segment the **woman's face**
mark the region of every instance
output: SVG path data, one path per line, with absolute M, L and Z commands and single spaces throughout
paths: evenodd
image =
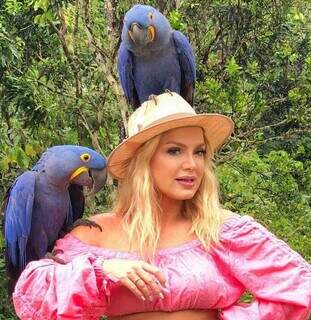
M 151 160 L 151 174 L 157 190 L 159 190 L 164 197 L 174 200 L 184 200 L 193 198 L 200 185 L 203 175 L 205 163 L 205 159 L 206 147 L 202 129 L 198 127 L 184 127 L 170 130 L 166 132 L 162 135 L 158 146 Z

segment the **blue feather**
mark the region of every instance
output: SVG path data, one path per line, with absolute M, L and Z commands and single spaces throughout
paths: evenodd
M 13 285 L 21 272 L 29 261 L 42 258 L 53 246 L 55 241 L 74 221 L 82 216 L 84 208 L 83 186 L 94 187 L 94 193 L 102 188 L 106 180 L 106 168 L 107 160 L 92 149 L 86 147 L 70 145 L 55 146 L 46 150 L 31 171 L 27 171 L 18 177 L 6 193 L 4 225 L 6 248 L 6 260 L 10 277 Z
M 120 81 L 126 98 L 129 104 L 136 108 L 149 98 L 151 94 L 161 94 L 167 89 L 179 93 L 191 104 L 193 104 L 193 99 L 196 75 L 195 66 L 195 60 L 190 43 L 187 39 L 181 32 L 172 30 L 170 25 L 166 17 L 153 7 L 144 5 L 136 5 L 125 14 L 122 32 L 122 41 L 118 53 L 118 69 Z
M 117 64 L 118 72 L 122 87 L 124 90 L 125 96 L 127 100 L 132 105 L 136 107 L 140 106 L 139 105 L 138 97 L 137 96 L 137 92 L 134 84 L 133 69 L 133 60 L 132 53 L 126 49 L 126 47 L 123 42 L 121 44 L 118 53 L 118 59 Z
M 175 31 L 172 33 L 174 41 L 180 60 L 180 65 L 184 72 L 186 81 L 192 82 L 193 86 L 196 78 L 195 61 L 194 56 L 191 45 L 190 44 L 187 38 L 179 31 Z
M 17 266 L 21 269 L 25 268 L 26 260 L 26 246 L 27 240 L 30 234 L 32 217 L 32 213 L 34 201 L 35 185 L 35 178 L 36 174 L 35 172 L 27 171 L 17 178 L 9 191 L 9 197 L 5 212 L 5 234 L 6 246 L 8 249 L 9 259 L 15 267 Z

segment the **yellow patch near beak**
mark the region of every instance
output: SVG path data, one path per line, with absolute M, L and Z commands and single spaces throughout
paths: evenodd
M 149 26 L 147 29 L 149 41 L 152 42 L 154 40 L 156 31 L 155 30 L 154 26 Z
M 87 168 L 82 166 L 83 167 L 80 167 L 74 171 L 70 177 L 69 181 L 71 181 L 75 178 L 82 173 L 87 172 L 88 172 L 88 169 Z

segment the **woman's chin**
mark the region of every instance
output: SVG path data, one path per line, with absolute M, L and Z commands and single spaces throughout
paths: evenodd
M 195 192 L 191 192 L 187 191 L 189 192 L 182 192 L 171 195 L 168 197 L 171 198 L 173 200 L 181 201 L 185 200 L 189 200 L 193 198 L 195 194 Z

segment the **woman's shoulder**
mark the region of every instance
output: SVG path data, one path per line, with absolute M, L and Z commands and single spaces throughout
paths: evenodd
M 114 213 L 108 212 L 104 213 L 96 214 L 92 216 L 87 218 L 89 220 L 94 223 L 89 225 L 80 225 L 74 228 L 70 233 L 73 236 L 83 242 L 89 245 L 102 246 L 103 244 L 103 240 L 111 234 L 115 232 L 120 224 L 120 219 Z
M 118 217 L 115 213 L 111 212 L 104 212 L 106 213 L 101 213 L 93 215 L 94 216 L 89 217 L 89 221 L 90 220 L 94 222 L 103 227 L 112 227 L 118 223 L 120 222 L 120 217 Z
M 221 236 L 225 238 L 230 237 L 237 236 L 245 234 L 245 230 L 251 228 L 258 227 L 259 223 L 252 217 L 248 215 L 243 215 L 233 212 L 229 210 L 223 209 L 223 213 L 224 221 L 221 230 Z
M 224 223 L 228 222 L 229 221 L 233 218 L 235 217 L 239 217 L 240 215 L 230 210 L 222 208 L 221 211 L 221 212 L 223 219 Z
M 263 223 L 258 221 L 250 215 L 242 215 L 234 213 L 224 222 L 220 235 L 220 246 L 218 247 L 218 252 L 227 256 L 229 251 L 230 251 L 229 257 L 236 258 L 236 261 L 231 260 L 231 262 L 241 264 L 241 260 L 245 264 L 252 260 L 255 261 L 264 260 L 266 264 L 293 265 L 295 265 L 311 271 L 311 267 L 300 255 L 300 254 L 290 248 L 288 244 L 274 235 Z
M 232 245 L 246 243 L 244 244 L 257 243 L 269 239 L 273 240 L 277 238 L 275 236 L 269 229 L 256 219 L 249 215 L 245 214 L 243 215 L 226 210 L 228 215 L 228 217 L 223 224 L 221 231 L 220 238 L 226 242 L 228 242 Z

